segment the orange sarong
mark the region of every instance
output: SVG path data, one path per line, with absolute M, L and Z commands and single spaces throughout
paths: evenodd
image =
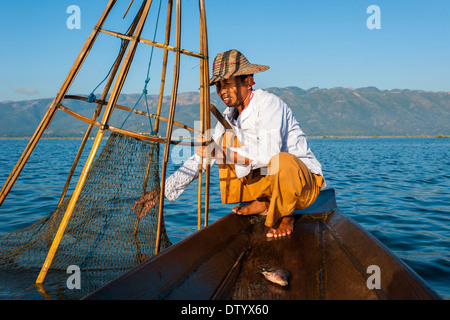
M 292 154 L 282 152 L 272 157 L 269 163 L 267 175 L 261 175 L 259 170 L 252 170 L 249 175 L 243 178 L 237 178 L 233 164 L 219 164 L 219 172 L 221 195 L 222 203 L 229 203 L 248 202 L 265 199 L 269 201 L 269 208 L 265 223 L 266 226 L 271 227 L 281 218 L 285 216 L 290 215 L 296 210 L 300 210 L 305 208 L 312 204 L 316 199 L 324 182 L 323 176 L 313 174 L 301 160 Z M 223 144 L 228 146 L 232 145 L 236 146 L 240 143 L 234 136 L 226 136 L 223 140 Z

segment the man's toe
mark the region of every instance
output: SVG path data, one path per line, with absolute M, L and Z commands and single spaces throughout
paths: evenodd
M 271 238 L 275 236 L 275 229 L 271 228 L 269 231 L 268 233 L 267 231 L 266 237 Z

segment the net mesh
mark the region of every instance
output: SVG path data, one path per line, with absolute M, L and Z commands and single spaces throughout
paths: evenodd
M 131 209 L 134 202 L 147 191 L 159 187 L 159 144 L 146 142 L 113 132 L 90 169 L 74 209 L 47 275 L 53 272 L 61 274 L 67 279 L 66 269 L 71 265 L 79 266 L 83 279 L 83 289 L 69 293 L 77 299 L 137 265 L 153 255 L 155 250 L 159 206 L 157 205 L 143 218 L 138 221 Z M 0 270 L 9 274 L 20 272 L 31 275 L 36 279 L 55 236 L 70 199 L 69 196 L 57 209 L 39 221 L 26 228 L 0 236 Z M 171 245 L 162 222 L 160 250 Z

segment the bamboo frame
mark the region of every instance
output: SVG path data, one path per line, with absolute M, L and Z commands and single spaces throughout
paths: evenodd
M 205 6 L 204 0 L 199 0 L 199 10 L 200 32 L 200 53 L 206 58 L 201 61 L 201 95 L 203 98 L 203 105 L 200 107 L 203 111 L 203 128 L 206 130 L 205 141 L 211 141 L 210 132 L 210 93 L 209 76 L 208 47 L 207 30 Z M 206 174 L 205 181 L 205 201 L 204 224 L 205 228 L 208 224 L 209 210 L 209 200 L 210 178 L 210 154 L 207 153 L 205 173 Z M 201 216 L 201 207 L 198 215 Z M 199 192 L 201 193 L 201 188 Z
M 200 113 L 201 129 L 202 133 L 201 138 L 204 139 L 204 135 L 206 130 L 205 123 L 205 83 L 205 75 L 204 71 L 205 65 L 203 59 L 200 63 Z M 200 230 L 201 228 L 201 222 L 202 200 L 202 190 L 203 168 L 203 157 L 200 157 L 199 164 L 198 188 L 197 215 L 197 229 Z M 203 54 L 204 51 L 204 32 L 202 16 L 201 0 L 199 0 L 199 13 L 200 35 L 200 49 Z
M 117 32 L 103 29 L 99 28 L 99 31 L 103 33 L 123 39 L 130 40 L 137 40 L 142 43 L 145 44 L 156 47 L 175 52 L 179 52 L 183 54 L 199 58 L 206 58 L 206 57 L 200 54 L 190 51 L 181 48 L 177 46 L 174 47 L 167 44 L 164 44 L 149 40 L 141 38 L 136 38 L 132 36 L 128 36 L 124 34 Z
M 116 109 L 120 109 L 121 110 L 131 112 L 140 115 L 153 118 L 157 120 L 161 120 L 167 122 L 168 122 L 168 119 L 159 115 L 158 114 L 159 112 L 156 114 L 152 114 L 144 111 L 134 109 L 124 106 L 117 104 L 113 107 Z M 201 132 L 195 129 L 180 122 L 174 121 L 173 124 L 177 126 L 192 132 L 196 133 L 201 134 Z M 67 95 L 65 99 L 74 99 L 84 101 L 88 101 L 88 97 L 75 96 L 71 95 L 71 96 Z M 105 105 L 109 102 L 102 100 L 93 99 L 93 102 L 95 102 L 99 104 Z M 69 108 L 65 107 L 66 110 L 70 110 Z M 80 115 L 80 117 L 85 117 L 81 115 Z M 156 130 L 156 125 L 155 127 L 155 132 Z M 61 103 L 60 106 L 62 106 Z
M 58 107 L 63 111 L 78 119 L 88 123 L 95 126 L 119 133 L 143 140 L 152 142 L 167 143 L 178 145 L 189 146 L 199 146 L 201 145 L 206 146 L 211 142 L 202 142 L 204 143 L 196 142 L 190 142 L 174 140 L 170 140 L 170 141 L 166 138 L 159 137 L 146 135 L 142 133 L 138 133 L 108 125 L 98 121 L 79 114 L 64 106 L 63 104 Z
M 129 42 L 128 40 L 124 40 L 122 44 L 116 60 L 112 68 L 106 84 L 101 96 L 100 100 L 94 99 L 97 104 L 97 107 L 91 120 L 96 120 L 100 114 L 102 108 L 105 103 L 101 103 L 106 99 L 121 62 L 128 46 Z M 58 206 L 63 202 L 72 178 L 86 144 L 94 124 L 90 122 L 88 127 L 83 138 L 80 146 L 69 173 L 59 201 Z M 138 20 L 137 15 L 129 29 L 129 34 L 133 33 L 137 25 Z M 124 18 L 127 13 L 133 1 L 132 0 L 129 5 L 124 15 Z M 65 96 L 65 98 L 69 98 L 69 96 Z M 142 10 L 143 6 L 139 9 Z M 85 101 L 88 101 L 87 97 Z
M 162 167 L 161 180 L 161 188 L 159 206 L 157 232 L 155 250 L 155 254 L 159 253 L 160 247 L 162 221 L 163 215 L 165 182 L 168 158 L 169 158 L 169 153 L 173 121 L 175 113 L 175 109 L 178 89 L 179 76 L 180 68 L 180 50 L 175 51 L 174 70 L 174 74 L 173 78 L 171 99 L 169 113 L 169 119 L 166 131 L 166 135 L 168 143 L 165 144 Z M 180 48 L 181 40 L 181 0 L 176 0 L 176 47 Z
M 157 134 L 159 130 L 159 122 L 162 104 L 164 93 L 166 73 L 167 69 L 168 53 L 168 49 L 164 49 L 163 62 L 161 80 L 159 97 L 157 109 L 157 117 L 155 121 L 154 130 Z M 173 7 L 173 0 L 168 0 L 167 18 L 166 22 L 165 45 L 169 45 L 168 44 L 170 40 L 171 28 L 172 15 Z
M 164 95 L 165 79 L 167 67 L 168 51 L 167 49 L 164 50 L 163 67 L 162 74 L 161 78 L 160 91 L 158 102 L 157 113 L 155 116 L 155 121 L 154 136 L 156 137 L 159 130 L 159 119 L 165 119 L 168 123 L 168 119 L 160 117 L 162 103 Z M 173 1 L 169 0 L 168 3 L 167 15 L 166 28 L 165 41 L 165 45 L 169 46 L 168 45 L 170 38 L 171 23 L 172 15 Z M 153 144 L 151 151 L 148 162 L 144 181 L 143 190 L 143 197 L 146 192 L 146 188 L 148 177 L 150 167 L 153 156 L 154 145 Z M 134 231 L 134 235 L 136 235 L 139 222 L 141 218 L 137 217 Z M 195 131 L 194 129 L 188 127 L 181 124 L 173 120 L 173 123 L 183 127 L 189 128 L 190 130 Z M 157 236 L 159 242 L 161 235 Z M 159 248 L 159 244 L 155 247 Z M 142 209 L 143 204 L 141 204 Z
M 98 21 L 96 25 L 87 39 L 62 85 L 56 96 L 47 110 L 47 111 L 25 149 L 0 191 L 0 207 L 17 179 L 44 131 L 49 125 L 50 125 L 58 106 L 63 99 L 90 51 L 99 33 L 99 30 L 105 21 L 116 1 L 117 0 L 110 0 Z
M 128 72 L 137 46 L 137 41 L 133 40 L 128 50 L 116 81 L 109 101 L 102 120 L 103 125 L 98 132 L 93 144 L 92 148 L 69 203 L 50 249 L 36 281 L 36 283 L 43 283 L 45 277 L 53 259 L 74 208 L 79 196 L 89 170 L 93 162 L 106 128 L 105 128 L 110 118 L 113 108 L 116 103 Z M 139 14 L 139 22 L 135 31 L 138 39 L 140 37 L 152 0 L 146 0 L 143 11 Z
M 208 50 L 205 7 L 204 0 L 199 0 L 200 44 L 200 54 L 181 48 L 181 0 L 176 0 L 176 33 L 175 46 L 169 46 L 173 5 L 173 0 L 168 0 L 166 31 L 164 44 L 159 43 L 141 38 L 142 31 L 153 0 L 144 0 L 127 35 L 101 29 L 116 0 L 110 0 L 81 50 L 61 87 L 16 165 L 2 188 L 0 195 L 0 205 L 2 204 L 44 131 L 50 124 L 57 110 L 61 109 L 72 116 L 89 124 L 73 163 L 60 199 L 60 204 L 64 199 L 69 184 L 93 126 L 100 127 L 69 203 L 36 281 L 37 286 L 42 285 L 66 228 L 106 130 L 113 131 L 146 141 L 165 144 L 163 158 L 161 178 L 161 186 L 155 251 L 156 255 L 160 249 L 164 202 L 164 191 L 169 153 L 171 144 L 178 144 L 192 146 L 209 144 L 210 110 L 208 59 Z M 77 74 L 85 60 L 100 32 L 116 36 L 124 40 L 110 74 L 100 99 L 93 99 L 97 105 L 91 118 L 79 114 L 62 105 L 64 98 L 88 101 L 86 97 L 66 95 Z M 136 110 L 117 104 L 118 99 L 138 45 L 141 43 L 164 49 L 163 66 L 157 110 L 156 114 Z M 201 132 L 174 120 L 177 98 L 180 73 L 180 54 L 192 56 L 200 59 L 200 71 L 201 91 L 200 96 Z M 152 136 L 114 127 L 109 125 L 109 120 L 115 108 L 154 118 L 155 122 L 155 129 Z M 168 56 L 169 50 L 175 53 L 174 70 L 168 118 L 161 117 L 161 112 L 166 76 Z M 208 136 L 207 142 L 200 143 L 171 140 L 173 124 L 204 136 Z M 208 156 L 206 166 L 205 226 L 207 225 L 209 200 L 209 174 L 210 160 Z M 166 137 L 162 138 L 157 136 L 161 119 L 167 122 Z M 201 179 L 202 171 L 200 171 L 199 198 L 199 229 L 201 220 Z M 104 106 L 106 106 L 101 121 L 97 120 Z M 149 166 L 153 153 L 153 147 L 149 157 Z M 131 1 L 124 15 L 126 15 L 133 1 Z M 110 98 L 106 100 L 112 86 Z M 139 218 L 136 222 L 136 232 Z M 144 180 L 147 181 L 147 175 Z

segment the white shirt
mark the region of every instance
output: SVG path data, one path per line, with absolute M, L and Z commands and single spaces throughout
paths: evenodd
M 249 104 L 241 113 L 238 118 L 234 119 L 235 108 L 228 107 L 223 113 L 225 119 L 229 122 L 242 146 L 238 148 L 228 148 L 253 161 L 248 165 L 235 164 L 236 174 L 239 178 L 246 176 L 253 169 L 261 168 L 262 173 L 266 169 L 271 158 L 281 152 L 286 152 L 297 156 L 309 169 L 313 173 L 323 176 L 321 165 L 309 148 L 306 136 L 302 130 L 300 125 L 294 117 L 290 108 L 278 96 L 259 89 L 253 92 L 253 96 Z M 171 201 L 175 200 L 194 179 L 198 178 L 200 157 L 195 153 L 173 174 L 167 178 L 165 188 L 165 197 Z M 212 137 L 216 142 L 226 130 L 221 124 L 217 123 Z

